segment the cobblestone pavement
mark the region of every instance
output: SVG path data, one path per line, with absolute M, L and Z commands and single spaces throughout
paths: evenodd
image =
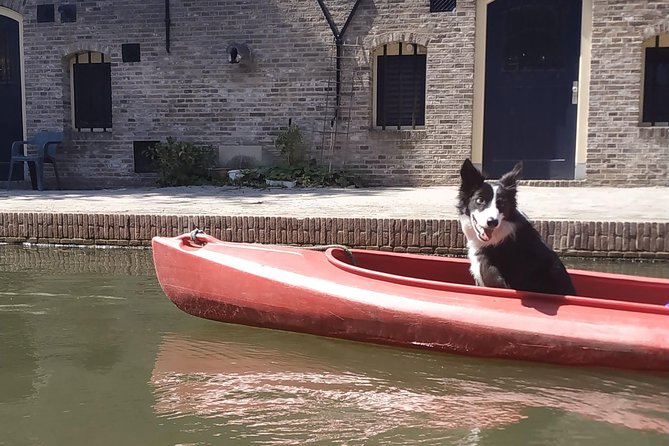
M 447 219 L 456 217 L 455 206 L 458 188 L 454 186 L 423 188 L 307 189 L 259 189 L 224 187 L 151 188 L 67 191 L 0 190 L 0 212 L 85 213 L 187 215 L 195 214 L 232 216 L 307 217 L 392 218 L 429 219 Z M 520 185 L 518 198 L 520 208 L 534 220 L 552 220 L 669 222 L 669 187 L 625 188 L 601 187 L 533 187 Z

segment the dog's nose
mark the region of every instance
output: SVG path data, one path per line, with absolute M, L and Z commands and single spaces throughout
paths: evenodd
M 487 219 L 487 226 L 493 228 L 497 226 L 499 222 L 498 219 L 492 218 L 492 217 Z

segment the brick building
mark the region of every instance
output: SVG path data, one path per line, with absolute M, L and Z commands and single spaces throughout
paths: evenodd
M 494 176 L 521 159 L 525 162 L 527 178 L 562 184 L 561 180 L 585 180 L 589 184 L 624 185 L 669 185 L 669 2 L 662 0 L 289 0 L 147 0 L 140 2 L 124 0 L 0 0 L 0 179 L 6 179 L 10 143 L 42 129 L 66 131 L 66 141 L 58 155 L 59 168 L 65 187 L 98 187 L 152 184 L 139 149 L 149 141 L 164 141 L 168 136 L 215 145 L 219 150 L 221 164 L 239 162 L 241 156 L 267 163 L 275 157 L 274 138 L 289 121 L 298 124 L 311 144 L 311 156 L 319 162 L 356 172 L 373 185 L 428 185 L 454 183 L 462 158 L 469 157 Z M 338 32 L 341 44 L 337 53 L 334 34 Z

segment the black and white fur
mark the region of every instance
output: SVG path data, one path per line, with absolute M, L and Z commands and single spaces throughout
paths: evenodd
M 457 208 L 462 229 L 467 239 L 468 254 L 471 264 L 470 271 L 477 285 L 563 295 L 567 294 L 574 295 L 575 291 L 568 273 L 556 253 L 547 246 L 522 212 L 517 209 L 516 191 L 517 181 L 522 169 L 522 163 L 518 163 L 513 169 L 498 180 L 486 180 L 468 158 L 463 164 L 460 173 L 462 182 L 460 187 Z

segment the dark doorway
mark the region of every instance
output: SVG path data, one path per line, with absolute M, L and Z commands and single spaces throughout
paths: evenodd
M 483 154 L 483 168 L 489 176 L 498 177 L 511 169 L 516 162 L 522 160 L 524 164 L 523 179 L 574 179 L 577 109 L 577 96 L 580 47 L 582 0 L 495 0 L 487 6 L 486 67 Z
M 12 142 L 23 139 L 22 105 L 20 52 L 19 45 L 19 23 L 13 19 L 0 15 L 0 105 L 0 154 L 0 182 L 7 179 L 11 146 Z M 14 169 L 13 179 L 23 179 L 23 169 Z

